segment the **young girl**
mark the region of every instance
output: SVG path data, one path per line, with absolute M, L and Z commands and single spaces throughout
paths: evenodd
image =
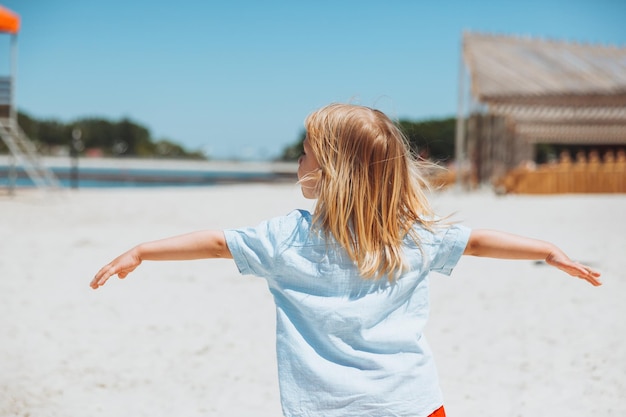
M 570 259 L 554 244 L 495 231 L 469 229 L 436 217 L 424 193 L 426 184 L 420 174 L 419 162 L 412 157 L 405 139 L 394 123 L 380 111 L 355 105 L 333 104 L 312 113 L 305 122 L 307 134 L 299 163 L 298 176 L 303 196 L 317 200 L 313 213 L 301 210 L 263 222 L 257 227 L 222 231 L 202 231 L 138 245 L 102 268 L 91 282 L 91 288 L 99 288 L 113 275 L 124 278 L 145 260 L 185 260 L 205 258 L 233 258 L 241 273 L 258 275 L 266 279 L 276 304 L 276 342 L 282 407 L 286 417 L 331 417 L 446 416 L 431 351 L 422 333 L 428 316 L 428 275 L 432 271 L 450 274 L 462 255 L 515 259 L 543 260 L 571 275 L 600 286 L 599 273 Z

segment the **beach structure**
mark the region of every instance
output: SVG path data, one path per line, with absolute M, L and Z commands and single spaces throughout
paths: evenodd
M 8 149 L 10 156 L 10 166 L 8 172 L 8 185 L 10 194 L 14 190 L 18 167 L 23 169 L 37 187 L 44 188 L 59 188 L 59 182 L 52 172 L 44 166 L 40 159 L 35 146 L 19 126 L 17 118 L 17 110 L 15 102 L 15 94 L 17 59 L 17 37 L 20 27 L 20 17 L 10 10 L 0 6 L 0 36 L 8 35 L 10 39 L 10 70 L 8 75 L 0 76 L 0 137 Z
M 457 166 L 466 168 L 468 173 L 464 178 L 477 184 L 496 181 L 519 167 L 533 165 L 539 143 L 558 149 L 566 148 L 582 150 L 585 160 L 593 153 L 600 153 L 600 163 L 610 159 L 612 155 L 626 149 L 626 47 L 572 43 L 561 41 L 465 32 L 463 36 L 459 80 L 459 95 L 456 144 L 457 152 L 456 158 Z

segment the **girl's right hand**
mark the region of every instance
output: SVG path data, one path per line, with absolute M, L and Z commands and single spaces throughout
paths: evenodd
M 142 261 L 138 254 L 136 249 L 132 249 L 115 258 L 113 261 L 101 268 L 92 280 L 90 284 L 90 288 L 97 289 L 105 284 L 110 277 L 117 275 L 119 279 L 124 279 L 130 273 L 136 269 L 140 265 Z

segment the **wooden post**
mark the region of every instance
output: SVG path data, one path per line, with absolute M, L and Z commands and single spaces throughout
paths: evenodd
M 15 97 L 16 97 L 15 91 L 17 68 L 17 34 L 13 34 L 11 37 L 11 58 L 9 82 L 9 125 L 10 133 L 13 134 L 17 131 L 18 122 L 17 121 L 17 114 Z M 8 178 L 8 189 L 9 195 L 14 195 L 15 193 L 17 178 L 17 163 L 16 158 L 9 150 L 10 156 L 10 164 Z
M 464 111 L 465 89 L 465 69 L 463 57 L 463 42 L 461 42 L 458 76 L 458 92 L 457 115 L 455 137 L 455 155 L 456 177 L 456 184 L 458 189 L 460 189 L 462 185 L 466 161 L 465 148 L 465 132 Z
M 17 110 L 15 96 L 16 98 L 15 90 L 16 86 L 17 66 L 17 34 L 13 34 L 11 37 L 11 56 L 10 81 L 10 89 L 9 116 L 12 129 L 15 129 L 17 125 Z

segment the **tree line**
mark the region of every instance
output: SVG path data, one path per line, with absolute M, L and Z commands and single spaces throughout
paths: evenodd
M 410 145 L 413 152 L 423 158 L 442 163 L 450 162 L 454 157 L 456 118 L 451 118 L 435 119 L 420 121 L 413 121 L 405 119 L 399 120 L 397 124 L 406 137 Z M 280 159 L 287 161 L 296 160 L 302 154 L 303 148 L 303 143 L 306 133 L 303 129 L 297 141 L 285 148 Z
M 18 123 L 25 133 L 35 144 L 42 154 L 51 155 L 67 152 L 78 155 L 90 153 L 99 156 L 165 157 L 172 158 L 207 159 L 202 153 L 197 151 L 189 151 L 179 144 L 169 139 L 154 140 L 147 128 L 125 117 L 116 122 L 101 118 L 82 118 L 68 123 L 64 123 L 56 120 L 38 120 L 22 112 L 18 112 Z
M 65 150 L 74 155 L 83 155 L 91 152 L 103 156 L 161 157 L 174 158 L 207 159 L 205 155 L 198 151 L 189 151 L 179 144 L 169 139 L 154 140 L 146 127 L 127 118 L 115 122 L 101 118 L 83 118 L 67 123 L 54 120 L 38 120 L 23 112 L 18 112 L 18 123 L 29 138 L 33 140 L 42 154 L 56 154 Z M 406 136 L 413 151 L 423 158 L 445 163 L 452 160 L 454 156 L 454 148 L 456 119 L 451 117 L 423 121 L 399 120 L 397 124 Z M 281 161 L 296 161 L 303 151 L 302 144 L 306 133 L 304 129 L 293 144 L 286 147 L 277 159 Z M 2 142 L 0 142 L 0 152 L 7 152 Z

